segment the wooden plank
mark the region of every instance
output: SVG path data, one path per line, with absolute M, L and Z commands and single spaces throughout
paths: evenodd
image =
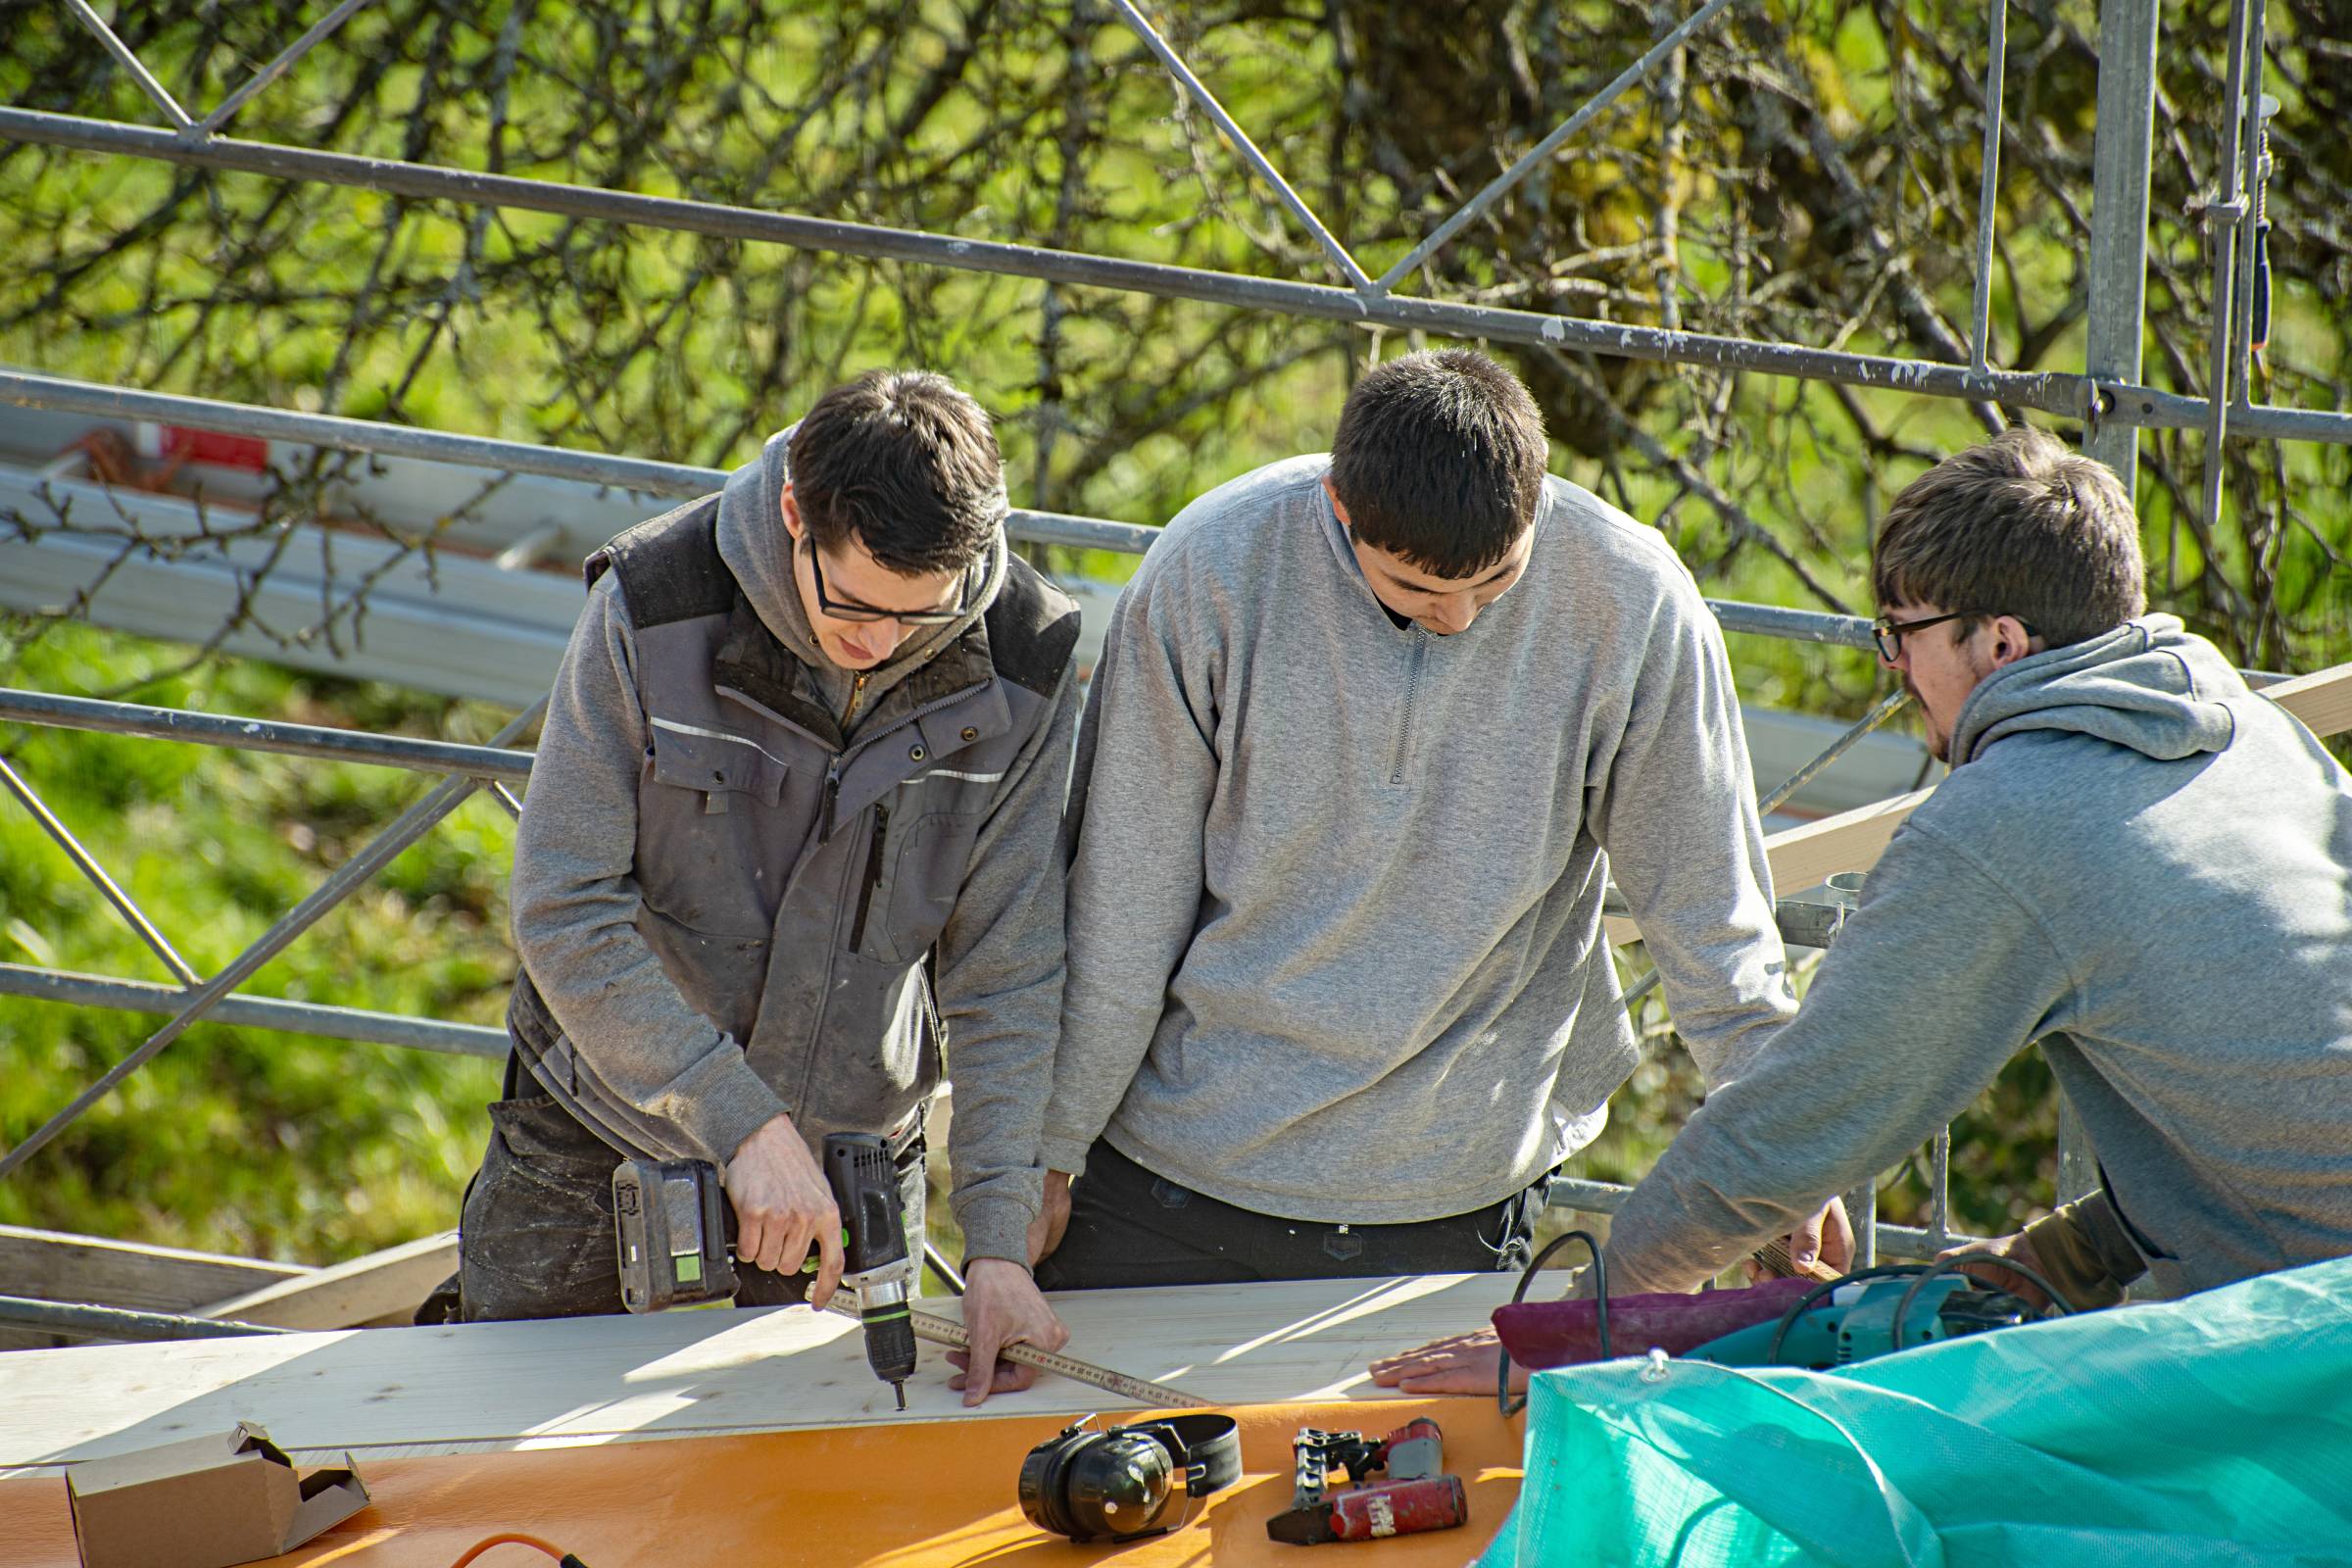
M 0 1280 L 8 1281 L 7 1294 L 156 1311 L 186 1312 L 206 1302 L 305 1276 L 312 1271 L 302 1266 L 14 1226 L 0 1226 Z
M 406 1322 L 430 1292 L 457 1269 L 457 1232 L 451 1231 L 209 1301 L 196 1310 L 196 1315 L 306 1330 L 349 1329 L 391 1317 Z
M 300 1266 L 14 1226 L 0 1226 L 0 1278 L 8 1294 L 155 1311 L 186 1312 L 230 1291 L 243 1292 L 300 1277 L 310 1271 Z M 0 1351 L 61 1348 L 81 1342 L 30 1329 L 0 1328 Z
M 1933 793 L 1924 789 L 1770 835 L 1765 840 L 1775 892 L 1786 897 L 1817 886 L 1838 872 L 1869 869 L 1904 819 Z
M 276 1562 L 313 1568 L 446 1568 L 494 1530 L 522 1528 L 602 1568 L 666 1568 L 743 1563 L 856 1568 L 1325 1568 L 1322 1555 L 1268 1542 L 1265 1520 L 1292 1503 L 1295 1437 L 1300 1427 L 1387 1430 L 1423 1416 L 1442 1425 L 1446 1467 L 1465 1485 L 1468 1524 L 1459 1530 L 1405 1535 L 1335 1554 L 1343 1568 L 1460 1568 L 1498 1533 L 1520 1494 L 1524 1421 L 1505 1421 L 1492 1397 L 1403 1400 L 1369 1413 L 1363 1405 L 1259 1405 L 1229 1409 L 1240 1428 L 1243 1479 L 1192 1505 L 1170 1508 L 1171 1535 L 1077 1549 L 1038 1531 L 1016 1507 L 1017 1478 L 1029 1447 L 1054 1434 L 1062 1419 L 908 1421 L 899 1424 L 453 1456 L 364 1455 L 360 1462 L 373 1504 Z M 65 1484 L 54 1474 L 0 1480 L 8 1568 L 79 1568 Z M 484 1557 L 478 1568 L 553 1568 L 529 1551 L 506 1547 Z
M 963 1418 L 943 1354 L 925 1344 L 904 1417 L 866 1365 L 857 1323 L 801 1306 L 278 1336 L 25 1352 L 0 1359 L 0 1466 L 39 1466 L 120 1452 L 255 1419 L 290 1449 L 418 1453 Z M 1214 1403 L 1333 1402 L 1395 1397 L 1369 1384 L 1364 1366 L 1376 1356 L 1481 1324 L 1508 1296 L 1514 1276 L 1490 1273 L 1385 1280 L 1296 1282 L 1224 1288 L 1066 1293 L 1053 1299 L 1073 1333 L 1068 1354 L 1194 1393 Z M 1121 1406 L 1115 1395 L 1050 1376 L 1022 1394 L 991 1397 L 981 1417 L 1072 1415 Z M 925 1299 L 925 1308 L 953 1316 L 956 1301 Z
M 2268 687 L 2261 694 L 2289 710 L 2319 737 L 2325 738 L 2352 731 L 2352 662 L 2346 662 Z

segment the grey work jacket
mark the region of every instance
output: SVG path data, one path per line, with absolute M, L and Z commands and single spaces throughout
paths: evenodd
M 979 837 L 1008 770 L 1027 760 L 1068 683 L 1079 619 L 1075 605 L 1017 558 L 985 616 L 892 689 L 846 738 L 797 661 L 768 632 L 720 560 L 712 537 L 719 498 L 710 496 L 621 534 L 586 564 L 591 586 L 608 568 L 617 576 L 636 652 L 635 684 L 649 729 L 638 790 L 634 878 L 642 899 L 635 927 L 688 1004 L 742 1045 L 748 1065 L 780 1100 L 813 1149 L 830 1130 L 907 1134 L 942 1077 L 943 1031 L 923 962 L 956 906 Z M 672 1122 L 606 1088 L 546 1004 L 525 961 L 510 1002 L 510 1033 L 532 1075 L 583 1122 L 622 1151 L 670 1155 L 692 1147 Z

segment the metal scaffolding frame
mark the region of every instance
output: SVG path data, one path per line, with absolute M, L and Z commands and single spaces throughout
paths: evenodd
M 1330 262 L 1342 285 L 1209 270 L 232 139 L 220 127 L 367 3 L 344 0 L 200 121 L 180 105 L 86 0 L 64 0 L 168 120 L 169 129 L 0 106 L 0 139 L 239 172 L 1248 308 L 1308 318 L 2012 406 L 2082 420 L 2085 448 L 2135 485 L 2139 428 L 2197 428 L 2207 434 L 2204 511 L 2219 511 L 2225 439 L 2293 439 L 2352 444 L 2352 414 L 2252 404 L 2242 318 L 2250 301 L 2249 236 L 2263 70 L 2261 5 L 2233 0 L 2221 195 L 2205 212 L 2214 242 L 2216 307 L 2208 397 L 2187 397 L 2138 383 L 2159 0 L 2101 0 L 2087 347 L 2082 372 L 2001 370 L 1986 362 L 2007 17 L 2005 0 L 1990 5 L 1982 181 L 1968 365 L 1819 349 L 1401 295 L 1394 289 L 1731 3 L 1706 0 L 1378 278 L 1370 277 L 1132 0 L 1112 6 Z M 209 981 L 201 979 L 16 770 L 0 762 L 0 779 L 178 981 L 177 987 L 0 965 L 0 993 L 170 1013 L 169 1022 L 0 1160 L 3 1178 L 201 1017 L 482 1055 L 503 1053 L 503 1032 L 235 994 L 238 985 L 477 790 L 491 789 L 511 811 L 530 757 L 506 748 L 537 719 L 534 706 L 482 748 L 19 692 L 0 692 L 0 719 L 382 763 L 446 776 Z M 655 496 L 704 494 L 724 476 L 694 466 L 10 373 L 0 373 L 0 404 L 167 420 L 189 427 L 579 479 Z M 1930 1252 L 1948 1243 L 1948 1131 L 1934 1144 L 1933 1219 L 1924 1232 L 1875 1225 L 1875 1188 L 1848 1195 L 1863 1251 Z M 1766 606 L 1711 603 L 1726 628 L 1856 648 L 1869 641 L 1864 621 Z M 1045 543 L 1141 553 L 1156 531 L 1098 518 L 1016 511 L 1012 530 Z M 1554 1201 L 1606 1212 L 1627 1191 L 1607 1184 L 1564 1181 Z M 2087 1188 L 2080 1137 L 2062 1137 L 2062 1197 Z M 1884 702 L 1787 787 L 1795 787 L 1893 710 Z

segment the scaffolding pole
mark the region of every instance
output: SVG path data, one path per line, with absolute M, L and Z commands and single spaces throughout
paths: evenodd
M 1311 318 L 1723 369 L 1798 377 L 1968 401 L 2003 402 L 2069 417 L 2083 416 L 2091 388 L 2082 375 L 2051 371 L 1973 370 L 1966 366 L 1843 352 L 1592 320 L 1559 315 L 1408 297 L 1364 295 L 1351 289 L 954 236 L 220 137 L 192 141 L 156 128 L 16 108 L 0 108 L 0 138 L 436 200 L 536 211 L 582 219 L 1261 310 Z
M 954 236 L 220 137 L 192 140 L 162 129 L 15 108 L 0 108 L 0 138 L 436 200 L 544 212 L 574 218 L 1274 312 L 1299 318 L 1735 371 L 1775 375 L 1963 401 L 2003 403 L 2071 418 L 2201 427 L 2209 416 L 2205 399 L 2176 400 L 2137 386 L 2132 376 L 1987 369 L 1931 361 L 1859 354 L 1416 297 L 1366 294 L 1346 288 Z M 2352 444 L 2352 414 L 2256 406 L 2232 420 L 2232 429 L 2247 437 L 2285 436 Z
M 2117 393 L 2085 432 L 2084 451 L 2116 471 L 2129 495 L 2136 495 L 2138 428 L 2146 424 L 2202 422 L 2159 417 L 2159 398 L 2135 387 L 2141 374 L 2159 0 L 2101 0 L 2099 11 L 2098 78 L 2087 285 L 2085 373 L 2103 386 L 2134 389 Z M 2187 414 L 2187 407 L 2174 407 L 2167 414 Z

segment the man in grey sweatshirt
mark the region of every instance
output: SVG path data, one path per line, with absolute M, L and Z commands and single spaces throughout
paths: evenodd
M 979 1375 L 966 1401 L 986 1396 L 996 1346 L 1018 1338 L 1052 1348 L 1065 1336 L 1030 1280 L 1027 1235 L 1041 1200 L 1036 1146 L 1063 976 L 1061 820 L 1076 713 L 1076 606 L 1006 550 L 1000 457 L 985 413 L 942 376 L 876 372 L 831 391 L 715 493 L 626 532 L 588 560 L 589 600 L 556 680 L 517 838 L 511 902 L 519 967 L 509 1014 L 514 1059 L 461 1226 L 461 1306 L 468 1319 L 617 1311 L 610 1179 L 619 1153 L 704 1159 L 718 1167 L 738 1221 L 745 1302 L 800 1300 L 799 1268 L 813 1245 L 822 1261 L 806 1297 L 821 1306 L 843 1270 L 840 1218 L 814 1153 L 829 1130 L 884 1134 L 898 1158 L 912 1244 L 922 1240 L 922 1116 L 950 1053 L 957 1088 L 951 1148 Z M 1034 1374 L 1007 1365 L 994 1387 L 1020 1387 Z
M 1879 1177 L 1973 1102 L 2011 1055 L 2035 1039 L 2096 1146 L 2102 1189 L 1996 1244 L 2081 1306 L 2110 1303 L 2142 1272 L 2169 1298 L 2352 1250 L 2352 779 L 2292 715 L 2249 690 L 2219 651 L 2167 615 L 2145 615 L 2137 526 L 2116 476 L 2046 435 L 2022 428 L 1944 462 L 1906 489 L 1885 517 L 1876 566 L 1881 653 L 1920 700 L 1932 746 L 1955 770 L 1896 832 L 1792 1023 L 1734 1081 L 1714 1091 L 1615 1217 L 1605 1256 L 1611 1294 L 1690 1290 L 1819 1198 Z M 1375 1376 L 1414 1391 L 1494 1389 L 1491 1338 L 1476 1335 L 1383 1363 Z
M 1490 359 L 1458 350 L 1381 364 L 1350 392 L 1331 454 L 1277 463 L 1212 490 L 1172 520 L 1118 604 L 1091 693 L 1073 792 L 1068 987 L 1042 1151 L 1050 1175 L 1039 1280 L 1049 1289 L 1495 1268 L 1522 1256 L 1547 1173 L 1595 1135 L 1638 1052 L 1602 934 L 1601 900 L 1612 875 L 1640 923 L 1681 1030 L 1709 1084 L 1726 1083 L 1792 1011 L 1740 718 L 1720 634 L 1689 574 L 1657 533 L 1548 474 L 1541 417 L 1524 386 Z

